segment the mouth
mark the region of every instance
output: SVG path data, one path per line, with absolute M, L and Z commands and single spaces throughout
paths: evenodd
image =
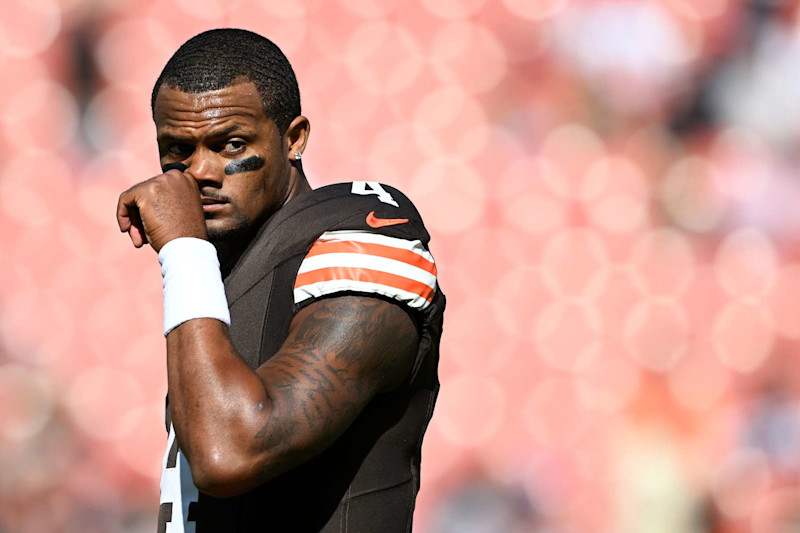
M 227 201 L 222 200 L 215 198 L 205 197 L 201 197 L 202 204 L 202 208 L 205 213 L 209 213 L 218 211 L 222 209 L 227 203 Z

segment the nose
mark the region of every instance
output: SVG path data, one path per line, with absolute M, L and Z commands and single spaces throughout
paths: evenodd
M 189 166 L 185 172 L 196 180 L 200 186 L 212 184 L 220 184 L 223 176 L 223 170 L 220 164 L 216 160 L 213 153 L 207 150 L 196 150 L 188 161 L 184 162 Z

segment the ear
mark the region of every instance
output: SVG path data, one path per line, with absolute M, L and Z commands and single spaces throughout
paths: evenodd
M 286 157 L 292 162 L 296 161 L 295 154 L 297 153 L 301 154 L 304 152 L 310 132 L 310 123 L 308 119 L 302 115 L 297 117 L 291 122 L 284 135 L 284 144 L 286 148 Z

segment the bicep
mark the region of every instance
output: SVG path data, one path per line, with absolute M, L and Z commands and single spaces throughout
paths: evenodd
M 399 305 L 376 298 L 349 295 L 322 299 L 301 310 L 292 321 L 287 339 L 275 355 L 257 370 L 270 398 L 271 410 L 269 421 L 257 435 L 265 448 L 293 450 L 301 460 L 326 448 L 350 425 L 374 395 L 397 386 L 409 375 L 415 359 L 419 338 L 415 324 L 408 312 Z

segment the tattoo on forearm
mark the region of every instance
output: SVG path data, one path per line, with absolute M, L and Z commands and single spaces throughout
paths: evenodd
M 402 309 L 391 304 L 368 298 L 344 297 L 319 301 L 279 352 L 268 362 L 273 409 L 269 421 L 255 436 L 265 448 L 278 445 L 291 434 L 298 432 L 297 423 L 304 423 L 307 431 L 329 431 L 350 423 L 358 414 L 360 407 L 376 392 L 373 384 L 364 384 L 358 377 L 367 365 L 380 365 L 381 369 L 396 364 L 396 351 L 417 342 L 417 338 L 409 338 L 407 327 L 393 327 L 401 319 L 408 321 Z M 302 413 L 301 421 L 291 417 L 292 413 Z M 364 353 L 376 353 L 374 358 L 364 358 Z

